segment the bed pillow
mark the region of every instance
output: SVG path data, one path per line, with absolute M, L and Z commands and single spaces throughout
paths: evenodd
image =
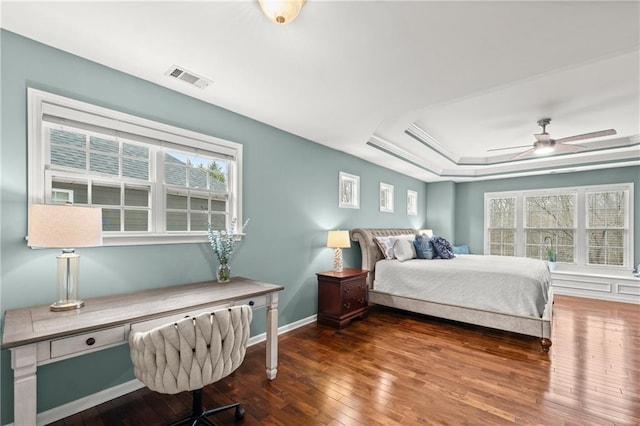
M 447 240 L 442 237 L 435 236 L 430 239 L 432 244 L 435 251 L 440 258 L 445 259 L 450 259 L 455 257 L 451 245 Z
M 414 245 L 412 241 L 407 239 L 399 238 L 401 239 L 396 239 L 393 246 L 393 250 L 395 258 L 402 262 L 407 260 L 416 258 L 416 253 Z
M 452 250 L 454 254 L 470 254 L 470 250 L 468 246 L 466 245 L 463 245 L 459 246 L 452 246 Z
M 414 244 L 416 251 L 416 257 L 420 259 L 433 259 L 436 255 L 432 244 L 429 236 L 425 234 L 416 235 L 414 240 Z
M 386 237 L 378 236 L 373 238 L 380 249 L 385 259 L 395 259 L 393 248 L 394 244 L 396 240 L 401 239 L 413 240 L 414 235 L 397 235 L 393 236 L 384 236 Z

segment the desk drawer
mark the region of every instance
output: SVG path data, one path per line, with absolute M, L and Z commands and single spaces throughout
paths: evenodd
M 253 298 L 240 300 L 228 303 L 213 305 L 195 310 L 163 317 L 141 322 L 131 324 L 131 332 L 142 332 L 177 321 L 186 317 L 192 317 L 204 313 L 209 313 L 213 311 L 244 304 L 250 305 L 254 309 L 265 306 L 266 302 L 266 296 L 259 296 Z
M 59 339 L 51 341 L 51 358 L 55 358 L 73 354 L 78 354 L 87 351 L 92 351 L 101 347 L 125 342 L 125 325 L 87 333 Z

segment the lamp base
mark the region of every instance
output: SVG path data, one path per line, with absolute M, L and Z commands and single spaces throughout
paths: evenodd
M 84 300 L 65 300 L 59 301 L 54 303 L 50 305 L 50 311 L 64 311 L 69 310 L 78 309 L 84 306 Z
M 343 264 L 342 249 L 340 248 L 335 248 L 334 254 L 333 271 L 334 272 L 339 273 L 343 272 Z

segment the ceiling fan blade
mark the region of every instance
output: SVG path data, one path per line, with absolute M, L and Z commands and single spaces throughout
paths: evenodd
M 562 144 L 556 143 L 554 147 L 556 151 L 571 152 L 578 152 L 582 151 L 586 149 L 586 147 L 581 145 L 576 145 Z
M 604 130 L 573 136 L 557 139 L 556 142 L 562 143 L 580 140 L 601 137 L 606 136 L 613 135 L 617 134 L 616 130 L 612 129 Z
M 530 144 L 526 145 L 518 146 L 514 146 L 498 148 L 487 149 L 486 151 L 488 152 L 513 149 L 520 148 L 524 148 L 529 147 L 532 145 Z
M 514 160 L 526 158 L 531 156 L 534 154 L 535 148 L 531 148 L 529 149 L 524 151 L 518 154 L 511 158 L 511 160 Z

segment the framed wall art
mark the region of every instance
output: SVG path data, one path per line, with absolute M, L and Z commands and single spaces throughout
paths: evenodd
M 416 216 L 418 213 L 418 195 L 417 191 L 409 190 L 407 190 L 407 215 L 412 216 Z
M 392 185 L 381 182 L 380 185 L 379 202 L 379 206 L 380 212 L 385 212 L 394 213 L 394 186 Z
M 359 176 L 354 175 L 343 172 L 339 172 L 339 208 L 347 208 L 360 209 L 360 180 Z

